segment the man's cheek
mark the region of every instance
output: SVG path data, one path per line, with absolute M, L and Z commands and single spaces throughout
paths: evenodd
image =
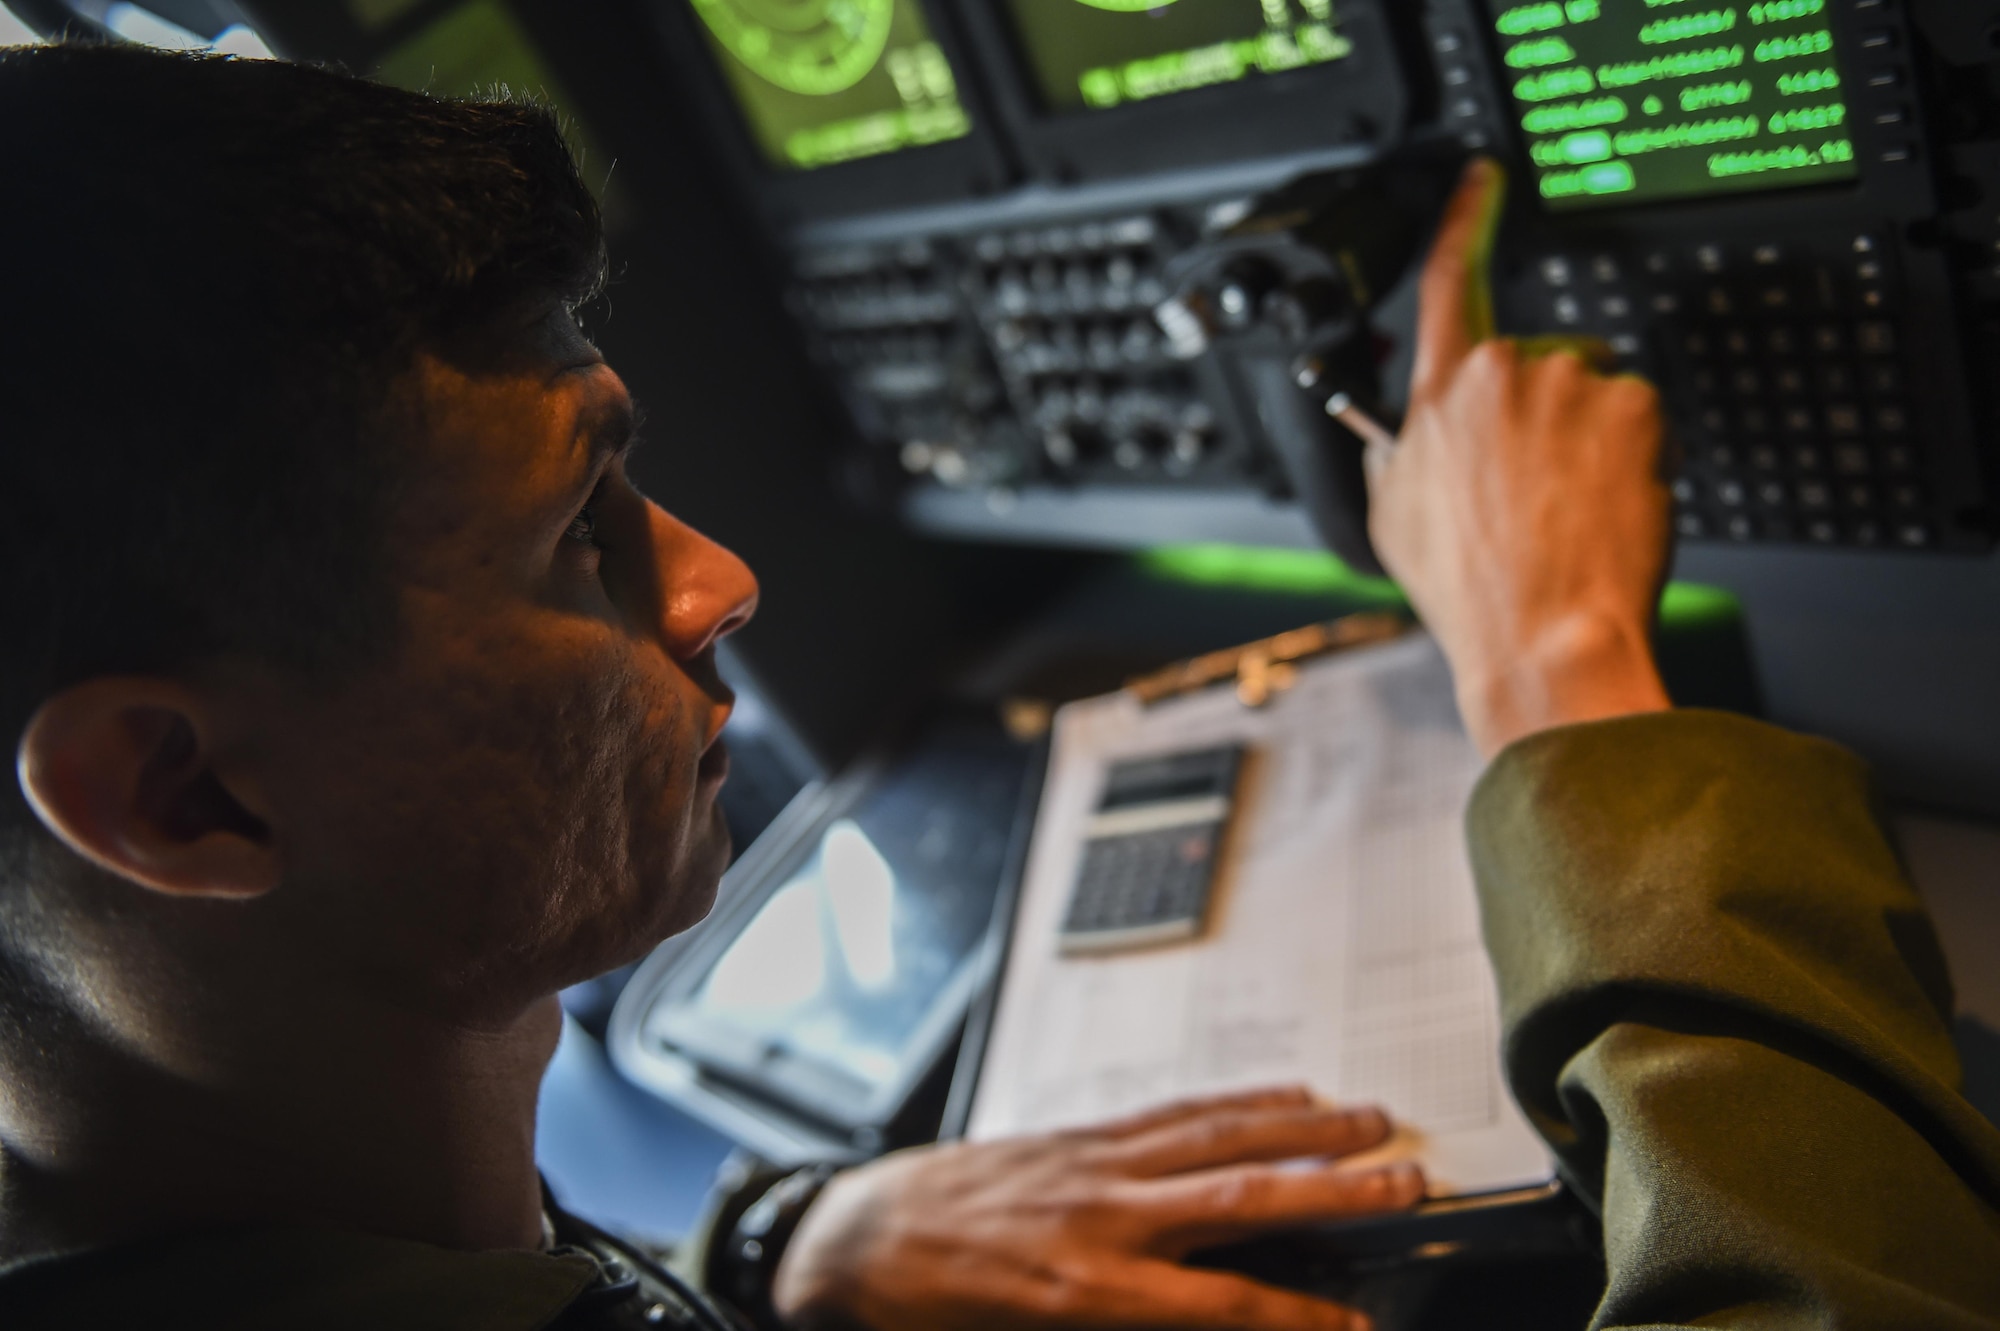
M 440 868 L 477 922 L 468 921 L 468 933 L 483 935 L 477 949 L 489 956 L 556 944 L 581 916 L 596 910 L 606 889 L 630 876 L 628 786 L 623 763 L 637 728 L 615 668 L 590 656 L 542 657 L 517 649 L 490 657 L 497 669 L 464 673 L 447 682 L 424 745 L 435 756 L 428 786 L 444 811 L 457 805 L 465 817 L 435 829 L 452 864 Z
M 675 862 L 687 839 L 693 765 L 684 749 L 685 710 L 670 689 L 624 663 L 603 673 L 620 684 L 613 695 L 593 701 L 603 723 L 590 738 L 593 746 L 587 779 L 580 782 L 572 821 L 582 833 L 579 859 L 592 865 L 588 896 L 601 903 L 633 895 L 646 902 L 671 891 L 682 867 Z

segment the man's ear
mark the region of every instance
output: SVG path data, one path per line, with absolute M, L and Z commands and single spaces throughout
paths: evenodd
M 42 822 L 76 853 L 125 879 L 169 895 L 246 899 L 272 890 L 281 877 L 281 862 L 267 812 L 245 775 L 218 771 L 208 712 L 193 692 L 168 680 L 138 677 L 104 677 L 78 684 L 47 699 L 26 725 L 16 758 L 20 787 Z

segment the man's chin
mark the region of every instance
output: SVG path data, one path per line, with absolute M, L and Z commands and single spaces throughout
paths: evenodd
M 708 916 L 717 901 L 720 881 L 731 860 L 732 838 L 719 801 L 710 797 L 689 821 L 689 842 L 678 856 L 639 871 L 632 889 L 636 896 L 621 900 L 615 908 L 607 901 L 598 936 L 622 954 L 616 957 L 598 957 L 594 975 L 644 959 L 659 943 L 693 928 Z
M 713 909 L 718 896 L 720 880 L 730 863 L 733 841 L 723 812 L 718 801 L 711 804 L 699 847 L 691 848 L 686 867 L 672 893 L 671 910 L 655 943 L 698 925 Z

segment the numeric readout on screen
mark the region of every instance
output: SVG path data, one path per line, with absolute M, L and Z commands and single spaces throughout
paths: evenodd
M 1858 173 L 1827 0 L 1756 0 L 1752 3 L 1716 3 L 1712 0 L 1489 0 L 1512 93 L 1542 196 L 1551 208 L 1563 209 L 1855 179 Z

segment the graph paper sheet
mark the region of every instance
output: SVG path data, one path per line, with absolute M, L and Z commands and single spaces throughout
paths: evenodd
M 1551 1159 L 1505 1091 L 1499 1059 L 1497 1002 L 1464 845 L 1462 813 L 1483 764 L 1461 728 L 1444 662 L 1429 638 L 1417 635 L 1307 664 L 1294 688 L 1264 710 L 1247 710 L 1223 687 L 1143 708 L 1126 693 L 1076 703 L 1060 711 L 1002 987 L 967 1131 L 976 1140 L 1085 1124 L 1186 1096 L 1302 1082 L 1333 1101 L 1381 1103 L 1405 1127 L 1387 1153 L 1421 1160 L 1439 1197 L 1539 1184 L 1553 1176 Z M 1191 943 L 1099 956 L 1060 956 L 1056 945 L 1088 822 L 1108 767 L 1121 759 L 1232 742 L 1249 746 L 1234 823 L 1223 851 L 1208 928 Z

